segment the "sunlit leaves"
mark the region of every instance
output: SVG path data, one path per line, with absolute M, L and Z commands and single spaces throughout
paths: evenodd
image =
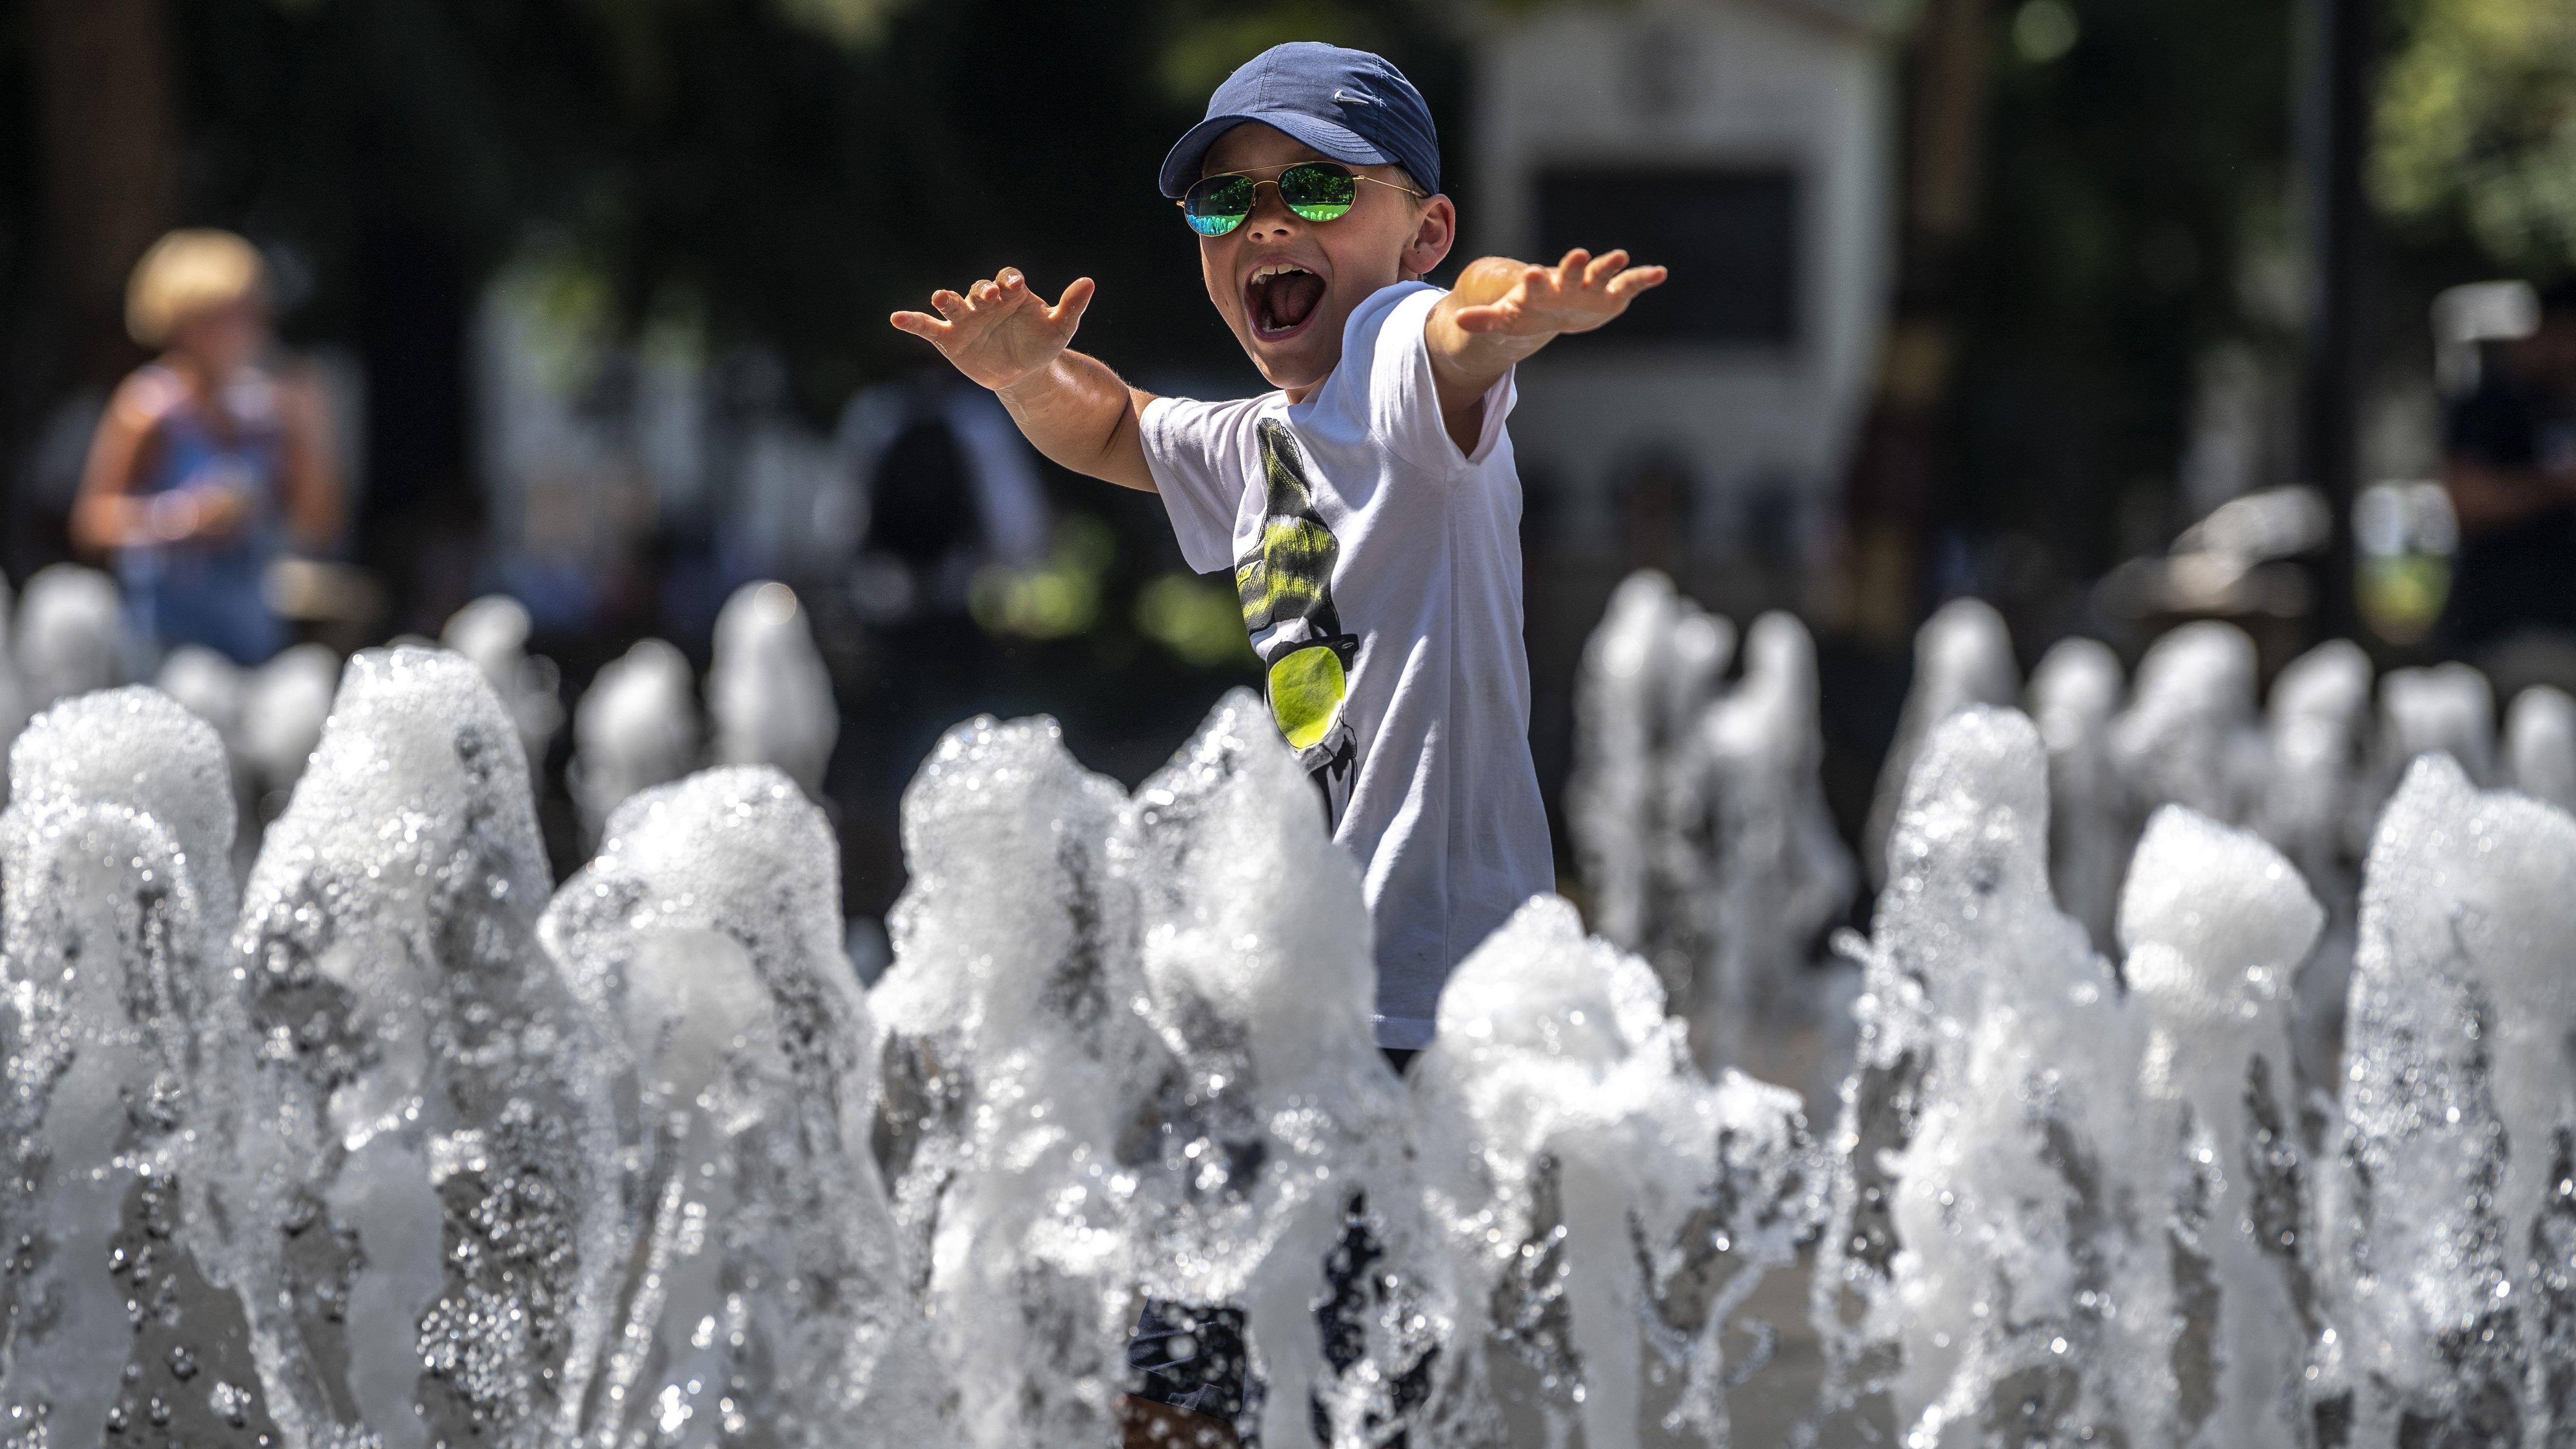
M 2498 262 L 2551 273 L 2576 265 L 2576 8 L 2561 0 L 2427 0 L 2412 34 L 2386 73 L 2379 98 L 2377 143 L 2372 178 L 2379 203 L 2396 215 L 2425 219 L 2455 217 Z

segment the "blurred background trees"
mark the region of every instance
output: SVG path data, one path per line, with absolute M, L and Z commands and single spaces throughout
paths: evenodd
M 4 421 L 19 456 L 67 391 L 100 386 L 137 359 L 117 321 L 124 272 L 163 226 L 204 222 L 244 230 L 281 261 L 291 334 L 351 350 L 367 378 L 365 556 L 397 568 L 424 535 L 474 531 L 465 348 L 474 300 L 495 271 L 533 249 L 581 279 L 566 291 L 608 327 L 634 335 L 656 320 L 678 324 L 714 356 L 753 346 L 778 359 L 790 397 L 819 423 L 858 385 L 911 367 L 918 347 L 882 325 L 891 307 L 1011 261 L 1043 280 L 1093 272 L 1112 300 L 1089 323 L 1088 344 L 1166 370 L 1248 375 L 1188 275 L 1189 247 L 1150 186 L 1154 162 L 1224 70 L 1281 35 L 1318 34 L 1381 46 L 1453 101 L 1455 64 L 1426 19 L 1402 7 L 799 0 L 42 0 L 0 21 L 0 81 L 21 98 L 0 114 L 1 305 L 20 322 Z M 14 574 L 59 553 L 58 531 L 38 506 L 10 542 Z M 396 577 L 398 597 L 439 590 L 429 580 Z
M 2379 200 L 2392 216 L 2419 234 L 2436 227 L 2455 228 L 2497 264 L 2549 278 L 2576 267 L 2576 7 L 2540 0 L 2408 0 L 2406 39 L 2389 63 L 2379 105 L 2380 142 L 2373 176 Z
M 356 392 L 357 558 L 384 578 L 392 605 L 376 631 L 425 630 L 494 580 L 498 547 L 475 351 L 496 281 L 598 356 L 629 359 L 581 379 L 580 407 L 632 416 L 657 358 L 683 357 L 707 378 L 711 430 L 776 413 L 824 435 L 857 388 L 912 375 L 927 355 L 883 324 L 889 309 L 1010 262 L 1050 289 L 1084 272 L 1103 284 L 1083 341 L 1147 385 L 1224 394 L 1257 382 L 1201 296 L 1189 239 L 1151 185 L 1156 161 L 1227 69 L 1275 40 L 1319 37 L 1383 50 L 1420 83 L 1439 114 L 1470 232 L 1478 215 L 1474 59 L 1481 34 L 1553 7 L 1544 0 L 33 0 L 0 15 L 0 303 L 9 325 L 0 406 L 11 576 L 61 556 L 69 483 L 100 390 L 137 360 L 117 317 L 126 268 L 164 226 L 212 223 L 251 235 L 277 264 L 289 337 L 343 363 Z M 1878 411 L 1897 401 L 1901 488 L 1873 493 L 1860 440 L 1850 496 L 1897 517 L 1895 582 L 1868 599 L 1848 558 L 1838 586 L 1802 581 L 1754 602 L 1805 607 L 1825 628 L 1829 726 L 1853 759 L 1875 762 L 1904 683 L 1904 633 L 1941 598 L 1973 591 L 2004 609 L 2027 660 L 2066 631 L 2118 634 L 2095 583 L 2235 494 L 2294 480 L 2295 344 L 2306 323 L 2293 121 L 2304 9 L 2292 0 L 1813 0 L 1876 34 L 1908 95 L 1892 116 L 1905 243 Z M 2423 307 L 2440 286 L 2511 272 L 2543 279 L 2576 263 L 2576 11 L 2560 0 L 2368 0 L 2382 39 L 2372 193 L 2388 224 L 2372 254 L 2365 453 L 2373 476 L 2425 476 L 2434 428 Z M 1224 644 L 1222 586 L 1192 592 L 1154 503 L 1048 473 L 1049 499 L 1079 526 L 981 616 L 1000 659 L 976 707 L 1055 710 L 1114 769 L 1156 762 L 1219 687 L 1247 676 Z M 638 633 L 663 632 L 696 653 L 731 564 L 714 538 L 735 477 L 663 501 L 643 526 L 642 578 L 542 644 L 564 660 L 570 689 Z M 1539 659 L 1541 734 L 1562 711 L 1571 658 Z M 1599 597 L 1551 596 L 1587 624 Z
M 1464 5 L 1124 0 L 1076 6 L 1018 0 L 34 0 L 9 20 L 0 78 L 19 92 L 0 162 L 10 246 L 0 260 L 17 348 L 7 417 L 18 443 L 67 383 L 95 382 L 127 361 L 112 304 L 126 267 L 161 225 L 207 220 L 244 228 L 292 264 L 294 329 L 355 348 L 370 378 L 370 518 L 405 516 L 466 472 L 458 350 L 478 283 L 532 244 L 593 275 L 619 327 L 677 316 L 718 349 L 753 342 L 780 356 L 793 397 L 820 418 L 857 384 L 908 366 L 911 349 L 877 323 L 890 302 L 1010 259 L 1042 278 L 1097 272 L 1109 298 L 1086 334 L 1101 351 L 1174 371 L 1242 375 L 1146 180 L 1160 148 L 1229 66 L 1281 37 L 1314 36 L 1382 48 L 1413 72 L 1464 137 L 1463 55 L 1479 13 Z M 1968 217 L 1947 224 L 1975 240 L 1951 269 L 1963 327 L 1938 522 L 1982 533 L 2004 517 L 2052 548 L 2067 577 L 2098 573 L 2147 532 L 2152 495 L 2176 474 L 2204 349 L 2280 331 L 2294 12 L 2283 0 L 2031 0 L 1976 6 Z M 2576 232 L 2576 13 L 2546 0 L 2404 0 L 2382 100 L 2376 195 L 2401 219 L 2448 219 L 2497 265 L 2563 265 Z M 22 568 L 50 543 L 22 538 L 12 549 Z M 1932 560 L 1931 592 L 1965 566 Z

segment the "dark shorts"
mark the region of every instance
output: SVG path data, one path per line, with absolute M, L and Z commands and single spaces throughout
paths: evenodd
M 1242 1310 L 1228 1307 L 1195 1307 L 1170 1300 L 1150 1298 L 1145 1300 L 1126 1355 L 1136 1397 L 1171 1405 L 1232 1424 L 1242 1433 L 1257 1422 L 1263 1396 L 1261 1383 L 1249 1374 Z
M 1248 1449 L 1255 1449 L 1266 1386 L 1250 1372 L 1242 1311 L 1233 1307 L 1188 1305 L 1165 1299 L 1146 1298 L 1127 1352 L 1133 1395 L 1229 1422 Z M 1365 1354 L 1367 1312 L 1383 1290 L 1370 1271 L 1385 1255 L 1367 1221 L 1365 1199 L 1352 1199 L 1344 1231 L 1325 1264 L 1329 1293 L 1316 1313 L 1326 1361 L 1336 1374 L 1345 1372 Z M 1427 1396 L 1431 1363 L 1428 1357 L 1404 1371 L 1393 1387 L 1398 1408 L 1408 1408 Z M 1401 1076 L 1417 1053 L 1389 1048 L 1384 1054 Z M 1328 1426 L 1319 1403 L 1311 1411 L 1318 1442 L 1328 1437 Z M 1384 1442 L 1388 1449 L 1403 1449 L 1407 1439 L 1400 1429 Z

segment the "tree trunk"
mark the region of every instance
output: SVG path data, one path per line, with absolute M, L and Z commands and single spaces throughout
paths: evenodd
M 2332 523 L 2329 548 L 2310 562 L 2315 604 L 2309 625 L 2312 639 L 2351 637 L 2357 632 L 2351 515 L 2361 478 L 2361 418 L 2375 340 L 2369 314 L 2372 218 L 2363 185 L 2376 36 L 2376 6 L 2369 0 L 2307 0 L 2298 122 L 2311 291 L 2302 360 L 2299 473 L 2324 494 Z
M 123 329 L 123 293 L 129 271 L 165 225 L 172 139 L 170 64 L 162 0 L 30 0 L 47 265 L 62 349 L 56 387 L 109 382 L 137 356 Z
M 1959 263 L 1976 221 L 1992 46 L 1988 0 L 1928 0 L 1912 57 L 1898 291 L 1878 387 L 1856 446 L 1846 491 L 1842 613 L 1852 631 L 1871 643 L 1899 644 L 1910 632 L 1920 605 L 1919 564 L 1940 491 L 1938 452 L 1953 371 Z

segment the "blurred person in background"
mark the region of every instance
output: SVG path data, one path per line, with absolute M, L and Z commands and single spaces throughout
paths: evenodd
M 2529 630 L 2576 631 L 2576 277 L 2544 291 L 2539 325 L 2529 336 L 2495 346 L 2477 387 L 2452 405 L 2445 429 L 2444 482 L 2458 520 L 2460 544 L 2443 628 L 2454 651 L 2473 652 Z
M 119 384 L 94 436 L 70 522 L 71 542 L 83 553 L 112 559 L 140 640 L 155 652 L 190 643 L 210 647 L 245 665 L 261 663 L 288 642 L 286 627 L 263 596 L 263 576 L 289 544 L 318 551 L 335 541 L 343 505 L 324 396 L 316 380 L 277 357 L 264 264 L 252 244 L 228 231 L 180 230 L 162 237 L 138 263 L 127 289 L 127 327 L 137 343 L 162 353 Z
M 851 580 L 853 601 L 870 623 L 893 626 L 938 614 L 964 618 L 973 574 L 988 561 L 1021 567 L 1038 561 L 1047 546 L 1048 517 L 1034 452 L 990 392 L 964 384 L 952 371 L 923 368 L 905 380 L 862 389 L 844 409 L 836 437 L 837 449 L 861 485 L 867 527 Z
M 1036 455 L 993 394 L 965 382 L 943 363 L 859 391 L 843 409 L 834 444 L 854 490 L 852 512 L 863 520 L 844 595 L 862 625 L 868 663 L 845 688 L 843 750 L 844 851 L 854 878 L 850 909 L 878 915 L 890 907 L 903 876 L 898 803 L 923 759 L 957 721 L 1001 706 L 1008 693 L 996 689 L 1012 641 L 990 634 L 976 622 L 969 605 L 979 571 L 1025 569 L 1043 562 L 1051 525 Z

